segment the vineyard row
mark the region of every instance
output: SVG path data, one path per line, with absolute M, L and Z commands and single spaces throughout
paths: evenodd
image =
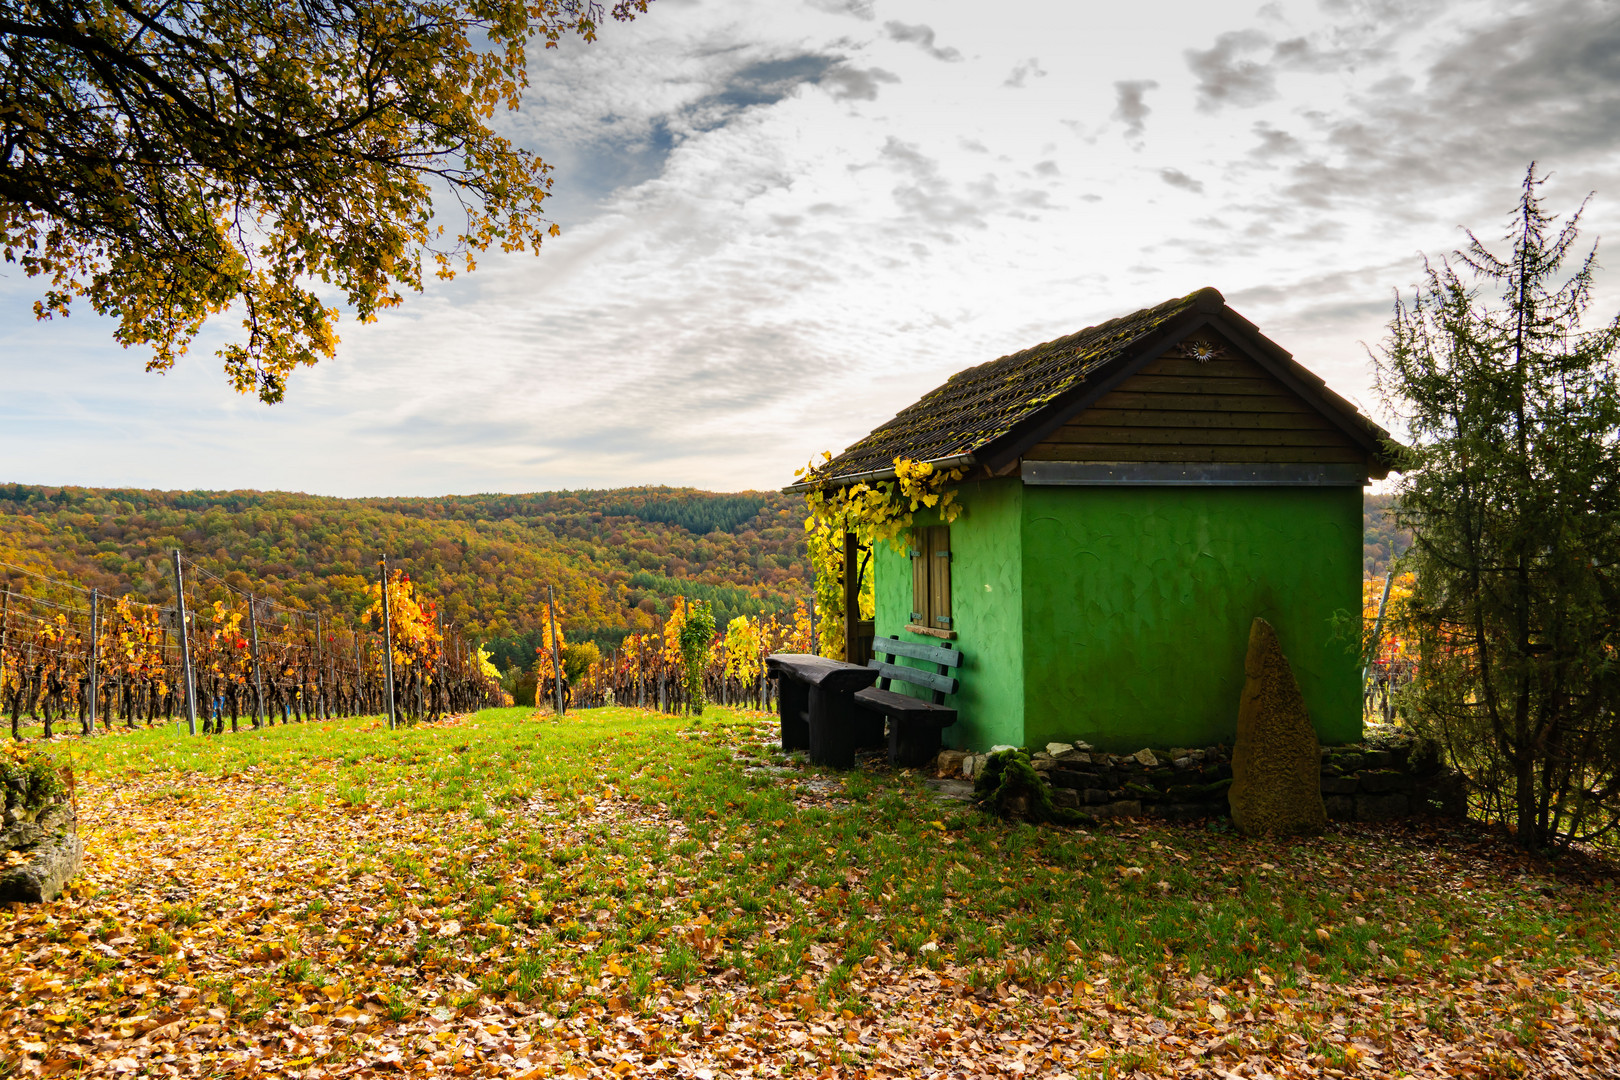
M 446 623 L 432 600 L 418 597 L 408 575 L 382 569 L 366 613 L 352 624 L 328 614 L 292 609 L 239 590 L 175 551 L 176 604 L 158 606 L 129 596 L 113 597 L 19 567 L 0 564 L 7 581 L 0 591 L 0 710 L 9 715 L 13 737 L 20 740 L 25 720 L 40 723 L 48 739 L 60 724 L 76 722 L 80 733 L 184 720 L 190 732 L 218 733 L 271 724 L 385 713 L 393 720 L 421 721 L 506 701 L 495 671 L 480 651 Z

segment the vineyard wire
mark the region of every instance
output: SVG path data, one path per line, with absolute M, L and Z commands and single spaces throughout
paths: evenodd
M 13 739 L 23 739 L 23 727 L 38 725 L 43 739 L 56 736 L 56 726 L 75 720 L 81 736 L 110 732 L 119 720 L 125 729 L 171 723 L 195 705 L 206 735 L 241 730 L 244 711 L 252 727 L 377 714 L 391 689 L 404 704 L 405 722 L 418 723 L 505 701 L 505 695 L 480 659 L 477 646 L 446 624 L 434 601 L 418 597 L 410 580 L 397 572 L 385 584 L 395 615 L 387 631 L 396 644 L 386 657 L 402 669 L 390 680 L 372 639 L 385 636 L 373 609 L 348 626 L 331 610 L 300 611 L 237 587 L 177 551 L 183 586 L 175 604 L 158 605 L 129 594 L 117 597 L 14 564 L 0 562 L 7 575 L 0 592 L 0 712 L 10 717 Z M 244 616 L 256 630 L 254 648 L 241 633 Z M 179 612 L 183 608 L 189 649 L 181 645 Z M 63 599 L 72 594 L 90 597 L 88 606 Z M 189 695 L 185 676 L 188 663 L 193 680 Z M 385 587 L 380 577 L 374 588 L 380 597 Z

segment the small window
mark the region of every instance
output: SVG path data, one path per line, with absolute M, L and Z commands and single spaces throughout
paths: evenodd
M 913 573 L 913 602 L 910 622 L 915 625 L 944 630 L 953 630 L 950 606 L 950 565 L 951 557 L 948 525 L 917 529 L 914 533 L 915 546 L 911 550 Z

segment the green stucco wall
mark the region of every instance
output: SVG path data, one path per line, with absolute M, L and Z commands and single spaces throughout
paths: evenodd
M 1361 562 L 1361 492 L 1358 488 L 1100 487 L 1027 487 L 1022 502 L 1024 744 L 1082 738 L 1101 748 L 1121 751 L 1150 746 L 1199 746 L 1232 740 L 1243 679 L 1244 653 L 1252 617 L 1263 616 L 1275 627 L 1323 742 L 1344 743 L 1362 736 L 1356 646 L 1359 635 Z
M 1015 478 L 964 484 L 957 495 L 964 511 L 951 528 L 952 620 L 958 637 L 953 643 L 904 631 L 912 608 L 912 575 L 909 557 L 880 542 L 875 557 L 876 632 L 880 637 L 897 633 L 910 640 L 960 648 L 964 655 L 960 692 L 946 699 L 959 712 L 960 720 L 942 733 L 946 746 L 982 748 L 1002 743 L 1019 745 L 1023 743 L 1025 698 L 1020 557 L 1021 504 L 1026 492 L 1020 480 Z M 901 690 L 927 697 L 929 692 L 896 685 Z M 924 515 L 917 515 L 918 526 L 937 523 Z

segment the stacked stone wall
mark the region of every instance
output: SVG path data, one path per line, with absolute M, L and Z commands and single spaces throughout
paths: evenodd
M 32 775 L 21 767 L 7 767 L 0 774 L 0 902 L 42 902 L 56 897 L 81 864 L 84 848 L 77 831 L 76 811 L 69 789 L 52 776 Z
M 1053 800 L 1058 806 L 1082 809 L 1096 817 L 1146 817 L 1182 821 L 1230 816 L 1227 791 L 1232 782 L 1231 747 L 1222 745 L 1194 748 L 1143 749 L 1133 754 L 1111 754 L 1080 744 L 1052 744 L 1031 754 L 1034 767 L 1052 787 Z M 1379 821 L 1435 815 L 1462 816 L 1467 810 L 1459 777 L 1441 766 L 1433 751 L 1407 738 L 1390 739 L 1320 749 L 1322 797 L 1329 818 L 1342 821 Z M 972 779 L 988 755 L 945 750 L 936 761 L 940 775 Z

